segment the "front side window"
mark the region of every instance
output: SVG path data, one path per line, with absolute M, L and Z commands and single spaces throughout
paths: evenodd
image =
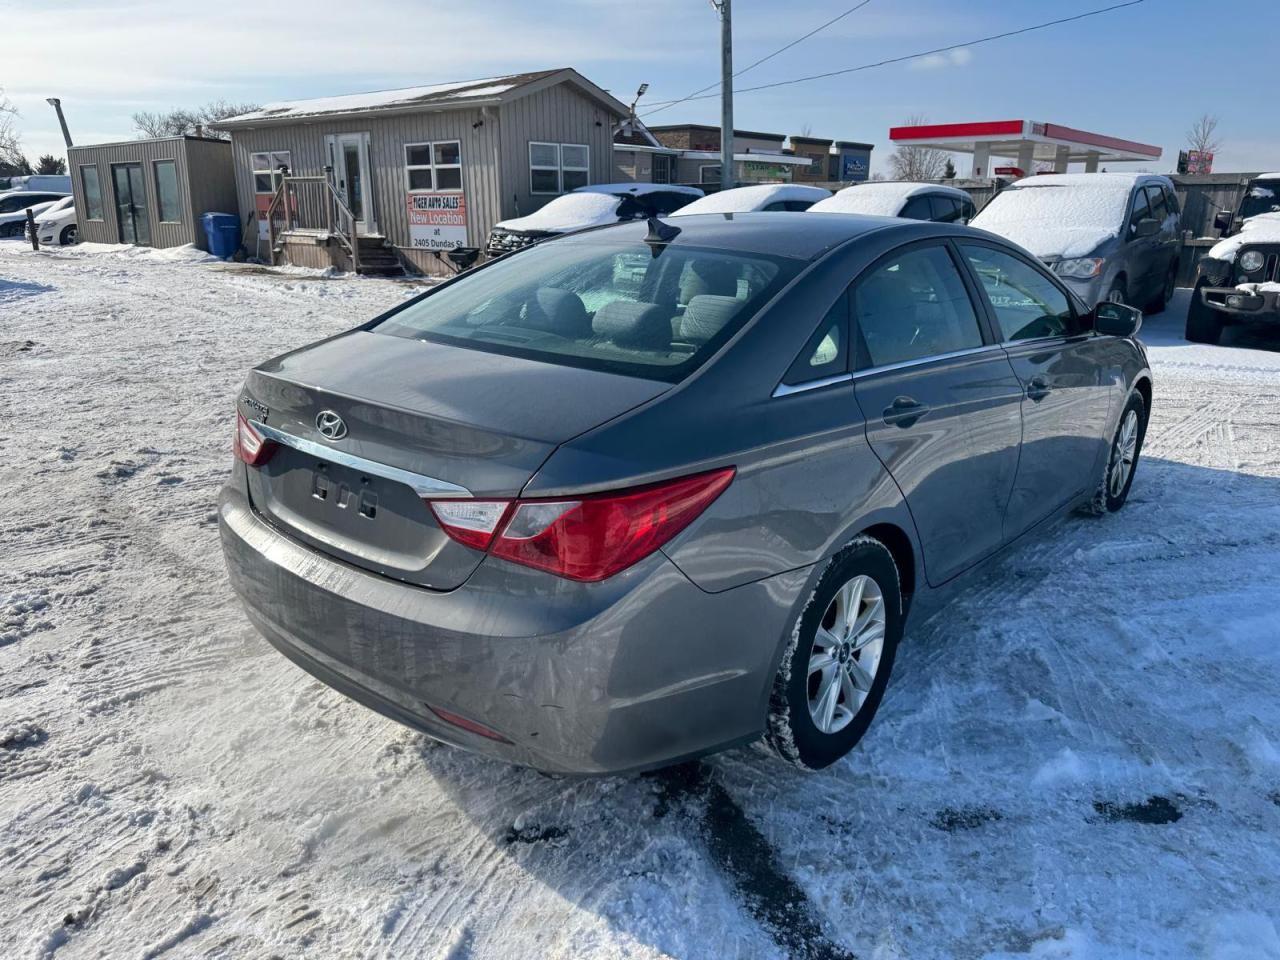
M 1162 223 L 1168 217 L 1168 210 L 1163 189 L 1158 186 L 1150 186 L 1146 188 L 1151 212 L 1151 216 Z
M 961 250 L 979 277 L 984 291 L 995 313 L 1003 339 L 1009 341 L 1072 335 L 1074 329 L 1074 321 L 1068 297 L 1041 271 L 1023 260 L 993 248 L 961 243 Z
M 154 171 L 159 219 L 164 222 L 181 222 L 181 218 L 176 160 L 160 160 L 154 162 Z
M 281 167 L 292 170 L 291 151 L 269 151 L 251 154 L 251 165 L 255 194 L 274 194 L 278 188 L 281 175 Z
M 455 191 L 462 190 L 460 141 L 439 141 L 405 145 L 406 187 L 409 192 Z
M 696 369 L 799 270 L 799 261 L 671 245 L 656 256 L 644 242 L 588 243 L 567 239 L 538 246 L 497 262 L 421 298 L 372 328 L 377 333 L 434 341 L 543 361 L 674 382 Z
M 978 320 L 958 269 L 945 248 L 933 245 L 910 249 L 875 266 L 855 286 L 853 310 L 858 336 L 858 367 L 862 369 L 889 365 L 981 347 L 983 342 Z
M 98 167 L 91 165 L 84 165 L 80 167 L 80 171 L 85 200 L 85 217 L 89 220 L 103 220 L 103 210 Z
M 1137 225 L 1143 220 L 1151 217 L 1150 207 L 1145 192 L 1141 187 L 1134 191 L 1132 210 L 1129 222 L 1129 233 L 1131 237 L 1136 235 Z
M 897 216 L 902 218 L 928 221 L 932 215 L 929 196 L 917 196 L 909 199 Z

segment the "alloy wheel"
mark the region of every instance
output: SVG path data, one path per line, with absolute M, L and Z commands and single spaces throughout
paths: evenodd
M 1112 456 L 1111 471 L 1109 483 L 1109 492 L 1112 497 L 1118 497 L 1124 489 L 1132 470 L 1137 448 L 1138 434 L 1138 412 L 1131 409 L 1126 412 L 1117 435 Z
M 846 727 L 855 717 L 868 696 L 879 668 L 884 646 L 886 625 L 883 592 L 875 579 L 859 574 L 841 586 L 831 601 L 817 628 L 811 649 L 807 676 L 808 704 L 811 718 L 820 733 L 834 734 Z

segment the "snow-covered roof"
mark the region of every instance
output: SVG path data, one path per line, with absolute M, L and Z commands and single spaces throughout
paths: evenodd
M 525 231 L 567 232 L 618 221 L 619 197 L 597 192 L 580 192 L 576 191 L 553 199 L 532 214 L 499 222 L 494 226 L 508 230 Z
M 1085 257 L 1108 239 L 1118 236 L 1126 217 L 1130 191 L 1136 179 L 1147 175 L 1124 173 L 1086 173 L 1029 177 L 1018 181 L 994 197 L 971 222 L 972 226 L 1003 236 L 1043 259 Z
M 604 193 L 616 196 L 630 195 L 637 196 L 655 192 L 684 193 L 696 198 L 704 195 L 703 191 L 695 187 L 675 184 L 666 184 L 642 182 L 620 182 L 605 184 L 592 184 L 575 189 L 575 193 L 585 192 Z
M 703 197 L 674 212 L 671 216 L 724 213 L 733 213 L 757 211 L 773 203 L 784 201 L 799 201 L 815 203 L 831 196 L 830 191 L 819 187 L 797 184 L 760 184 L 726 190 Z
M 1233 261 L 1241 247 L 1248 243 L 1280 243 L 1280 212 L 1261 214 L 1247 218 L 1243 221 L 1239 232 L 1233 236 L 1222 239 L 1208 251 L 1207 256 L 1219 260 Z
M 1280 172 L 1274 172 L 1270 173 L 1265 173 L 1259 174 L 1253 179 L 1262 180 L 1280 179 Z
M 569 68 L 562 68 L 477 79 L 311 99 L 269 103 L 257 110 L 220 120 L 210 125 L 214 129 L 232 129 L 278 122 L 288 122 L 312 117 L 383 111 L 400 111 L 420 108 L 449 109 L 499 101 L 528 85 L 562 75 L 612 107 L 622 116 L 627 109 L 607 93 Z
M 906 181 L 871 181 L 844 188 L 833 195 L 814 204 L 807 212 L 814 213 L 848 213 L 881 216 L 896 216 L 910 197 L 925 192 L 937 192 L 968 199 L 968 194 L 958 188 L 937 184 Z

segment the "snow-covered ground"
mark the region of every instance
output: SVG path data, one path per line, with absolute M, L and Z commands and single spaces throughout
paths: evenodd
M 1004 558 L 969 594 L 931 621 L 911 625 L 884 708 L 863 747 L 826 773 L 804 777 L 748 748 L 662 775 L 587 781 L 553 780 L 434 744 L 321 687 L 275 653 L 247 625 L 225 581 L 214 522 L 214 496 L 229 466 L 232 400 L 246 368 L 271 354 L 349 326 L 413 292 L 401 282 L 285 276 L 103 251 L 31 252 L 0 243 L 0 945 L 3 957 L 467 958 L 588 957 L 1130 958 L 1280 958 L 1280 352 L 1280 338 L 1229 333 L 1230 347 L 1200 347 L 1180 340 L 1186 290 L 1147 327 L 1158 396 L 1145 453 L 1127 509 L 1112 518 L 1063 520 L 1046 537 Z

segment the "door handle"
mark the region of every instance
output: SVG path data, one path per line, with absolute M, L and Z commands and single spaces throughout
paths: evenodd
M 1038 402 L 1042 400 L 1051 393 L 1051 388 L 1047 379 L 1042 376 L 1036 376 L 1029 381 L 1026 388 L 1026 396 L 1033 401 Z
M 896 425 L 904 428 L 909 427 L 922 417 L 929 412 L 929 406 L 907 396 L 899 396 L 887 407 L 882 412 L 883 421 L 889 425 Z

